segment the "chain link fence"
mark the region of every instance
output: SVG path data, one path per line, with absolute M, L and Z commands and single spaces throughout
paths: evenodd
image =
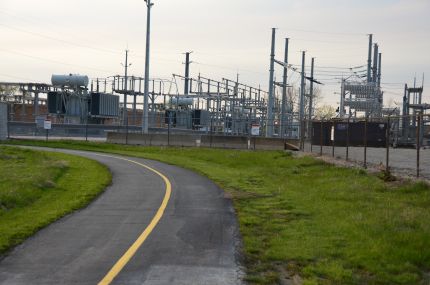
M 242 117 L 233 117 L 211 116 L 205 112 L 192 114 L 175 112 L 150 116 L 149 133 L 158 137 L 148 144 L 156 145 L 156 140 L 162 145 L 200 145 L 210 147 L 217 147 L 249 149 L 290 149 L 297 145 L 300 150 L 356 163 L 364 168 L 375 167 L 388 173 L 393 172 L 404 175 L 420 177 L 430 180 L 430 116 L 419 113 L 408 116 L 389 116 L 378 118 L 358 118 L 302 121 L 302 123 L 292 120 L 283 126 L 279 120 L 268 121 L 250 116 Z M 52 124 L 52 129 L 48 130 L 43 129 L 43 124 L 35 123 L 16 122 L 10 121 L 8 125 L 8 138 L 32 137 L 42 139 L 59 139 L 96 140 L 105 141 L 109 132 L 121 135 L 120 143 L 130 144 L 129 138 L 135 138 L 137 134 L 143 134 L 141 125 L 130 124 L 122 122 L 113 122 L 109 124 Z M 270 139 L 266 138 L 268 127 L 273 134 Z M 135 139 L 134 144 L 140 144 Z
M 304 129 L 299 143 L 300 149 L 304 151 L 357 163 L 363 167 L 376 167 L 388 173 L 393 172 L 409 176 L 415 176 L 430 179 L 430 115 L 416 114 L 408 116 L 389 116 L 381 118 L 345 119 L 317 120 L 304 121 Z

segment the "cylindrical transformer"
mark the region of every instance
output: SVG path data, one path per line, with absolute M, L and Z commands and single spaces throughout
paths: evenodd
M 84 75 L 70 74 L 68 75 L 52 75 L 51 80 L 52 85 L 56 86 L 67 87 L 85 87 L 87 86 L 89 81 L 88 76 Z

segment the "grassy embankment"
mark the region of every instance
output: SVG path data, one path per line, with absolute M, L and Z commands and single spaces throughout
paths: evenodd
M 40 229 L 63 216 L 86 205 L 102 191 L 111 182 L 111 176 L 106 167 L 94 161 L 79 157 L 57 153 L 50 153 L 0 146 L 0 255 L 5 253 L 10 248 L 20 243 Z
M 363 170 L 342 168 L 326 164 L 310 157 L 296 158 L 285 152 L 262 152 L 185 148 L 142 147 L 79 142 L 25 142 L 18 143 L 91 150 L 154 159 L 185 167 L 204 174 L 221 186 L 232 196 L 239 220 L 244 246 L 244 255 L 247 272 L 246 279 L 252 284 L 275 284 L 287 276 L 298 276 L 306 284 L 428 284 L 430 269 L 430 187 L 423 183 L 387 183 L 375 176 L 366 174 Z

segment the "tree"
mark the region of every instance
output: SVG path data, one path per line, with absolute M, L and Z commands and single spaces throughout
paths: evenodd
M 293 86 L 287 89 L 287 112 L 290 113 L 295 112 L 299 113 L 300 95 L 300 88 L 299 88 L 294 85 Z M 313 107 L 314 111 L 321 98 L 321 91 L 319 87 L 314 85 L 313 94 Z M 306 96 L 310 93 L 309 88 L 309 86 L 307 86 L 305 91 L 304 106 L 304 116 L 306 117 L 308 116 L 309 108 L 309 96 Z M 281 93 L 280 89 L 278 93 L 276 94 L 281 94 Z
M 15 86 L 1 85 L 0 86 L 0 95 L 10 95 L 15 93 L 18 89 L 19 88 Z
M 317 84 L 317 87 L 314 83 L 313 91 L 312 110 L 313 108 L 312 118 L 315 117 L 316 111 L 316 107 L 320 101 L 321 97 L 321 90 Z M 305 113 L 305 117 L 309 119 L 308 117 L 309 111 L 309 102 L 310 98 L 309 96 L 305 96 L 305 109 L 304 107 Z M 306 94 L 310 94 L 310 90 L 309 86 L 306 86 L 305 93 Z
M 315 110 L 315 118 L 319 120 L 327 120 L 336 117 L 336 111 L 335 107 L 332 106 L 327 104 L 325 104 L 318 106 Z

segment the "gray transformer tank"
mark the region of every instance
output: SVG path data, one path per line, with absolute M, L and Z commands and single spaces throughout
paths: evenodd
M 101 117 L 119 117 L 119 96 L 114 95 L 110 94 L 100 93 L 90 93 L 91 101 L 91 106 L 90 108 L 92 116 Z

